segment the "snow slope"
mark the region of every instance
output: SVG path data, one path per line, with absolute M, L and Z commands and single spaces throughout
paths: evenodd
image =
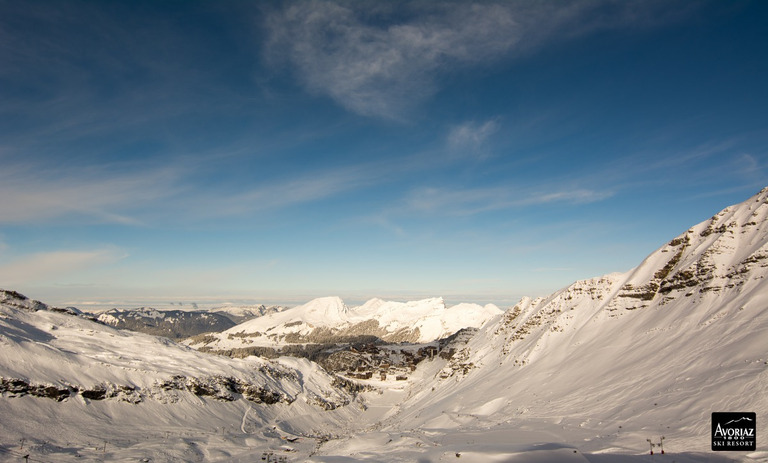
M 335 384 L 337 380 L 309 361 L 296 359 L 268 361 L 255 357 L 236 359 L 204 354 L 164 338 L 115 329 L 69 311 L 52 308 L 13 292 L 0 290 L 0 452 L 0 460 L 18 461 L 17 451 L 23 438 L 40 461 L 48 454 L 48 461 L 91 461 L 89 456 L 106 460 L 145 457 L 163 455 L 159 447 L 173 447 L 168 455 L 181 461 L 232 460 L 242 451 L 251 459 L 254 445 L 267 449 L 282 445 L 280 430 L 267 424 L 277 425 L 281 417 L 313 415 L 323 416 L 326 410 L 344 407 L 353 401 L 352 395 Z M 228 438 L 238 442 L 230 445 L 212 442 Z M 94 444 L 100 447 L 106 443 L 107 450 L 94 453 Z M 314 448 L 314 442 L 306 444 L 305 454 Z M 314 420 L 306 419 L 306 425 L 310 428 Z
M 205 347 L 212 351 L 253 346 L 278 346 L 290 343 L 321 343 L 359 336 L 373 336 L 391 342 L 427 342 L 446 337 L 463 328 L 478 327 L 503 311 L 494 305 L 460 304 L 447 308 L 442 298 L 435 298 L 409 302 L 400 302 L 372 299 L 361 306 L 349 308 L 339 297 L 325 297 L 316 299 L 297 307 L 250 320 L 220 333 L 190 342 L 193 347 Z
M 658 444 L 663 435 L 665 451 L 678 461 L 719 461 L 730 458 L 746 461 L 768 461 L 768 446 L 764 437 L 758 439 L 757 453 L 710 452 L 710 415 L 716 411 L 749 411 L 758 413 L 758 436 L 768 436 L 768 286 L 768 188 L 742 204 L 730 207 L 683 233 L 656 251 L 631 271 L 578 282 L 545 298 L 525 299 L 481 328 L 449 361 L 424 362 L 396 411 L 368 431 L 374 431 L 326 446 L 327 461 L 351 452 L 379 462 L 384 454 L 360 444 L 379 435 L 402 447 L 409 438 L 424 449 L 407 448 L 414 460 L 437 461 L 454 450 L 474 455 L 475 461 L 569 461 L 555 454 L 563 449 L 576 462 L 582 453 L 587 461 L 636 461 L 629 456 L 650 453 L 649 441 Z M 534 460 L 531 451 L 539 449 L 541 460 Z

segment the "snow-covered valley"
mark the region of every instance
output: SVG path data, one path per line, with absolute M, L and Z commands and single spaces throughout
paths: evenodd
M 180 344 L 164 338 L 114 329 L 70 310 L 57 310 L 10 291 L 0 292 L 0 460 L 59 461 L 283 461 L 347 462 L 518 461 L 532 462 L 768 461 L 766 418 L 768 406 L 768 188 L 748 200 L 728 208 L 670 240 L 631 271 L 579 281 L 544 298 L 525 298 L 507 310 L 467 303 L 447 308 L 440 298 L 404 303 L 374 299 L 359 307 L 348 307 L 338 298 L 322 298 Z M 348 366 L 332 372 L 302 358 L 231 358 L 210 352 L 256 347 L 277 347 L 319 342 L 333 343 L 363 335 L 389 341 L 370 354 L 355 348 L 353 360 L 378 358 L 374 372 L 382 369 L 381 355 L 400 356 L 410 367 L 406 378 L 374 374 L 367 378 L 353 377 Z M 748 452 L 711 452 L 710 447 L 710 413 L 728 411 L 757 413 L 757 451 Z M 449 342 L 440 340 L 469 327 Z M 408 360 L 431 345 L 418 360 Z

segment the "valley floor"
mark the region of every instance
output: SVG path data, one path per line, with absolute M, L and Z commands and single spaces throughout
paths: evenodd
M 654 455 L 649 454 L 647 437 L 657 441 L 663 429 L 631 429 L 617 425 L 614 432 L 605 432 L 611 426 L 599 420 L 581 416 L 565 416 L 553 418 L 549 409 L 537 414 L 536 406 L 515 417 L 505 415 L 503 419 L 493 413 L 500 406 L 495 399 L 476 408 L 477 413 L 466 414 L 467 404 L 482 403 L 482 398 L 466 398 L 462 404 L 446 410 L 406 410 L 409 398 L 424 394 L 420 386 L 439 373 L 442 362 L 438 360 L 420 365 L 409 383 L 371 381 L 383 385 L 381 393 L 365 393 L 366 410 L 357 417 L 358 430 L 326 443 L 307 461 L 332 463 L 371 462 L 524 462 L 543 463 L 576 462 L 609 463 L 671 462 L 680 463 L 707 462 L 768 462 L 768 452 L 710 452 L 708 435 L 693 443 L 690 438 L 681 443 L 667 437 L 664 455 L 657 446 Z M 672 437 L 675 431 L 665 429 Z M 429 416 L 428 421 L 419 415 Z

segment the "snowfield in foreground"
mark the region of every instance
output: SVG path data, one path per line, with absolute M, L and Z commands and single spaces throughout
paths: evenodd
M 285 357 L 272 361 L 251 357 L 240 360 L 205 354 L 165 339 L 117 330 L 88 320 L 76 312 L 58 311 L 9 291 L 0 295 L 0 374 L 3 390 L 0 406 L 0 459 L 17 462 L 28 451 L 31 461 L 211 461 L 420 462 L 628 462 L 768 461 L 768 244 L 768 188 L 743 203 L 728 208 L 671 240 L 629 272 L 580 281 L 545 298 L 526 298 L 502 313 L 475 305 L 457 306 L 455 318 L 439 299 L 402 304 L 375 300 L 352 310 L 337 298 L 326 298 L 234 327 L 217 342 L 230 341 L 228 334 L 267 332 L 291 329 L 348 328 L 374 318 L 363 327 L 399 333 L 398 313 L 410 322 L 424 320 L 415 339 L 411 328 L 403 340 L 420 341 L 423 335 L 454 329 L 453 321 L 473 312 L 488 314 L 488 320 L 472 335 L 457 338 L 450 354 L 421 361 L 406 381 L 387 379 L 352 380 L 327 373 L 308 360 Z M 753 452 L 711 452 L 710 447 L 710 413 L 729 411 L 757 413 L 757 450 Z M 272 341 L 285 342 L 291 332 L 281 331 Z M 294 341 L 313 333 L 296 331 Z M 662 436 L 665 455 L 659 455 Z

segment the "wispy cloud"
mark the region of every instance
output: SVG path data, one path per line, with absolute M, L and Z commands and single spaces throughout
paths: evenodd
M 283 180 L 260 184 L 255 187 L 245 188 L 232 194 L 217 193 L 196 199 L 204 214 L 215 216 L 239 216 L 283 208 L 306 203 L 321 201 L 339 194 L 364 187 L 384 180 L 387 175 L 387 168 L 381 165 L 379 170 L 371 165 L 355 165 L 309 173 L 297 174 Z
M 488 139 L 499 130 L 500 126 L 499 120 L 492 119 L 481 123 L 475 121 L 471 121 L 452 127 L 447 137 L 447 147 L 452 156 L 484 158 L 488 156 L 487 145 Z
M 364 14 L 362 5 L 346 5 L 323 1 L 313 1 L 293 5 L 270 16 L 267 22 L 269 30 L 266 53 L 275 60 L 285 58 L 296 71 L 303 84 L 312 92 L 328 96 L 347 109 L 363 115 L 396 118 L 416 100 L 427 98 L 437 90 L 434 72 L 439 69 L 468 65 L 491 59 L 508 51 L 519 39 L 519 32 L 511 11 L 503 6 L 491 4 L 457 4 L 450 7 L 437 6 L 415 20 L 393 23 L 378 22 Z
M 595 1 L 557 2 L 428 2 L 397 5 L 399 9 L 379 5 L 375 8 L 366 2 L 345 3 L 314 0 L 290 5 L 268 15 L 266 21 L 268 35 L 265 44 L 265 55 L 274 62 L 287 62 L 305 87 L 311 92 L 329 97 L 348 110 L 362 115 L 397 119 L 410 107 L 430 97 L 440 88 L 440 73 L 488 63 L 529 51 L 555 38 L 569 38 L 601 29 L 632 25 L 654 25 L 662 20 L 651 21 L 655 17 L 670 18 L 666 12 L 681 9 L 658 2 Z
M 206 47 L 207 36 L 186 33 L 186 24 L 173 15 L 150 13 L 134 5 L 79 2 L 67 5 L 56 2 L 41 2 L 32 6 L 2 1 L 0 20 L 0 72 L 4 88 L 0 95 L 0 115 L 7 118 L 9 130 L 3 130 L 3 143 L 15 146 L 33 146 L 39 157 L 41 149 L 51 145 L 60 150 L 64 142 L 76 142 L 99 136 L 97 152 L 119 139 L 145 140 L 153 138 L 169 138 L 169 128 L 205 107 L 207 114 L 229 114 L 241 104 L 242 96 L 225 85 L 213 85 L 224 71 L 214 62 L 218 57 Z
M 543 272 L 547 273 L 554 272 L 561 272 L 572 271 L 575 269 L 568 267 L 538 267 L 531 270 L 534 272 Z
M 578 188 L 549 191 L 535 190 L 526 190 L 503 187 L 488 187 L 484 188 L 449 189 L 439 188 L 423 188 L 412 191 L 406 200 L 406 209 L 415 212 L 446 215 L 461 216 L 472 215 L 484 212 L 554 203 L 583 204 L 601 201 L 612 196 L 613 192 Z
M 63 169 L 55 172 L 30 166 L 7 166 L 0 173 L 0 197 L 5 198 L 0 204 L 0 223 L 30 223 L 73 218 L 88 222 L 115 223 L 133 225 L 141 225 L 141 219 L 134 213 L 150 204 L 170 197 L 178 193 L 177 172 L 171 168 L 146 170 L 127 174 L 110 172 L 106 169 L 86 168 L 74 171 Z
M 737 191 L 749 191 L 760 185 L 763 180 L 759 174 L 750 180 L 746 174 L 754 167 L 749 157 L 742 157 L 745 151 L 743 140 L 736 138 L 704 141 L 696 140 L 696 144 L 674 143 L 668 136 L 658 141 L 654 141 L 640 150 L 631 150 L 615 158 L 594 171 L 593 175 L 581 179 L 594 183 L 611 181 L 614 189 L 626 191 L 653 188 L 677 189 L 693 191 L 706 190 L 715 191 L 714 186 L 726 180 L 740 182 L 745 188 Z
M 13 261 L 0 265 L 0 282 L 11 287 L 41 281 L 46 281 L 69 275 L 74 272 L 96 267 L 115 262 L 127 257 L 126 253 L 119 249 L 110 247 L 82 251 L 60 250 L 61 251 L 44 252 L 18 257 Z
M 36 163 L 8 165 L 0 173 L 0 224 L 19 224 L 65 222 L 76 222 L 84 224 L 103 223 L 137 226 L 175 222 L 193 222 L 215 218 L 231 218 L 246 219 L 290 207 L 322 201 L 347 193 L 390 181 L 414 167 L 397 159 L 366 162 L 312 171 L 301 171 L 277 177 L 270 181 L 252 183 L 248 182 L 232 185 L 214 181 L 202 186 L 198 179 L 210 166 L 210 162 L 187 159 L 186 163 L 155 164 L 139 166 L 133 165 L 129 172 L 123 172 L 116 166 L 62 169 L 54 171 L 42 167 Z

